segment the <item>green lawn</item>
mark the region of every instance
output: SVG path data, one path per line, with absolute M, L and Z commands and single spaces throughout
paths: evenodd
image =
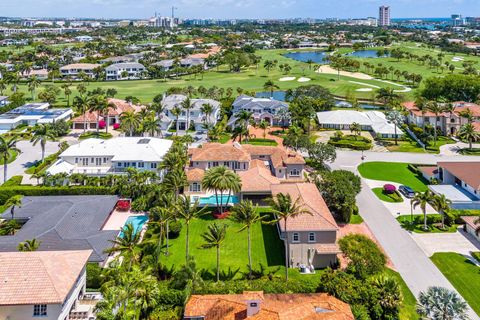
M 247 141 L 242 141 L 242 144 L 247 144 L 263 146 L 276 146 L 279 144 L 274 140 L 270 139 L 254 138 L 255 139 L 250 139 Z
M 237 232 L 242 226 L 227 219 L 221 220 L 215 220 L 212 216 L 208 215 L 203 218 L 192 221 L 190 225 L 190 254 L 196 258 L 197 266 L 201 269 L 205 269 L 213 273 L 216 267 L 216 249 L 203 249 L 199 247 L 205 242 L 201 235 L 207 231 L 207 226 L 215 221 L 218 223 L 224 223 L 228 225 L 227 236 L 220 250 L 220 269 L 226 271 L 230 268 L 234 270 L 240 267 L 240 271 L 246 271 L 248 263 L 247 238 L 247 231 Z M 275 225 L 256 224 L 252 229 L 252 259 L 254 263 L 254 268 L 258 269 L 260 263 L 268 267 L 279 267 L 283 270 L 284 261 L 283 254 L 284 250 L 283 243 L 278 236 L 277 230 Z M 186 230 L 184 225 L 178 238 L 170 241 L 170 255 L 163 260 L 169 266 L 179 267 L 185 263 L 185 240 Z
M 386 202 L 395 203 L 399 203 L 403 202 L 403 198 L 399 195 L 395 193 L 393 194 L 387 194 L 384 192 L 384 188 L 380 187 L 378 188 L 373 188 L 372 190 L 377 197 L 381 200 Z
M 359 224 L 363 223 L 364 220 L 363 219 L 360 215 L 356 214 L 358 215 L 353 214 L 355 215 L 352 215 L 349 223 L 352 224 Z
M 18 152 L 14 150 L 13 150 L 9 152 L 9 157 L 7 161 L 7 164 L 13 162 L 17 158 L 18 154 Z M 3 165 L 4 163 L 4 159 L 2 158 L 0 158 L 0 165 Z
M 480 314 L 480 268 L 472 263 L 472 262 L 460 254 L 454 253 L 436 253 L 430 258 L 433 262 L 447 278 L 468 303 L 477 314 Z
M 422 223 L 417 223 L 412 227 L 411 223 L 412 219 L 411 214 L 401 215 L 395 219 L 401 224 L 404 229 L 418 233 L 455 233 L 458 228 L 458 224 L 452 224 L 452 226 L 448 226 L 444 229 L 442 229 L 438 222 L 433 225 L 429 223 L 429 230 L 424 230 L 423 227 L 423 215 L 413 215 L 414 221 L 422 221 Z M 435 217 L 440 221 L 441 216 L 438 214 L 428 214 L 427 212 L 427 217 Z
M 435 146 L 433 144 L 433 140 L 425 149 L 421 147 L 414 141 L 409 139 L 407 140 L 398 141 L 397 146 L 393 140 L 383 141 L 387 149 L 392 152 L 401 152 L 424 153 L 439 153 L 439 148 L 446 144 L 452 144 L 456 142 L 452 139 L 447 137 L 439 137 Z
M 367 162 L 360 165 L 358 169 L 362 177 L 373 180 L 395 182 L 409 186 L 415 191 L 422 192 L 427 190 L 427 183 L 421 175 L 414 173 L 408 169 L 408 163 L 377 162 Z
M 420 318 L 416 311 L 416 298 L 410 290 L 401 276 L 398 272 L 392 270 L 387 268 L 385 272 L 387 275 L 396 279 L 400 286 L 403 298 L 403 302 L 400 310 L 399 319 L 402 320 L 416 320 Z
M 464 148 L 459 150 L 459 153 L 463 155 L 473 155 L 477 156 L 480 155 L 480 148 L 471 148 L 473 149 L 468 148 Z

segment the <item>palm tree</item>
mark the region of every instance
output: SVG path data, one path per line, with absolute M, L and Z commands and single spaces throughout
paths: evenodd
M 288 281 L 289 255 L 288 223 L 287 222 L 289 218 L 294 218 L 300 215 L 305 214 L 312 214 L 311 212 L 303 208 L 300 196 L 295 200 L 293 200 L 290 194 L 279 193 L 275 196 L 269 200 L 270 205 L 275 216 L 275 219 L 270 223 L 281 223 L 283 220 L 284 230 L 283 236 L 285 247 L 285 273 L 286 281 Z
M 153 115 L 151 115 L 143 120 L 142 127 L 143 127 L 143 131 L 147 133 L 152 137 L 156 136 L 157 134 L 161 132 L 161 130 L 157 119 L 155 119 Z
M 179 116 L 180 116 L 182 111 L 180 107 L 176 106 L 173 108 L 172 108 L 170 112 L 176 117 L 176 135 L 178 135 L 179 127 Z
M 36 88 L 38 88 L 41 84 L 41 80 L 38 79 L 35 75 L 32 77 L 27 81 L 28 85 L 28 90 L 31 92 L 32 96 L 32 100 L 35 100 L 35 92 Z
M 426 292 L 420 292 L 417 307 L 417 312 L 428 319 L 449 320 L 465 320 L 469 319 L 468 314 L 468 305 L 456 292 L 446 288 L 433 286 L 428 288 Z
M 445 215 L 448 210 L 449 210 L 452 203 L 451 200 L 447 199 L 444 194 L 433 195 L 432 204 L 433 208 L 441 214 L 442 218 L 442 229 L 446 228 L 445 227 L 445 222 L 444 224 L 445 219 Z
M 253 205 L 252 201 L 248 200 L 240 203 L 232 208 L 232 213 L 228 218 L 235 222 L 243 225 L 238 232 L 242 231 L 247 230 L 248 256 L 249 278 L 253 277 L 252 276 L 252 268 L 251 245 L 251 227 L 257 223 L 264 221 L 264 216 L 261 216 L 258 211 L 258 206 Z
M 270 92 L 270 97 L 273 98 L 273 91 L 279 89 L 279 86 L 275 84 L 272 80 L 269 80 L 265 82 L 263 87 L 265 90 Z
M 7 172 L 8 162 L 11 158 L 13 153 L 16 152 L 20 152 L 20 151 L 16 146 L 17 140 L 17 136 L 14 136 L 9 139 L 6 138 L 0 135 L 0 157 L 3 161 L 4 171 L 4 184 L 7 180 Z
M 192 203 L 190 196 L 182 195 L 178 200 L 176 206 L 176 211 L 179 218 L 183 218 L 185 220 L 186 232 L 186 263 L 188 263 L 189 255 L 189 232 L 190 222 L 195 219 L 197 219 L 206 214 L 208 209 L 207 207 L 200 208 L 198 199 Z
M 82 112 L 84 119 L 83 133 L 85 134 L 87 129 L 87 111 L 90 107 L 92 99 L 92 97 L 83 95 L 79 95 L 74 98 L 73 104 L 76 108 Z
M 30 141 L 31 142 L 32 142 L 34 147 L 37 143 L 40 143 L 41 148 L 42 152 L 41 162 L 43 163 L 44 162 L 45 154 L 45 150 L 47 141 L 55 141 L 56 139 L 56 134 L 55 132 L 50 125 L 46 124 L 40 124 L 36 126 L 35 127 L 33 131 L 33 135 Z
M 105 250 L 106 253 L 118 253 L 122 256 L 129 260 L 129 264 L 127 269 L 129 272 L 134 263 L 138 262 L 137 252 L 137 248 L 140 241 L 140 232 L 134 227 L 132 223 L 127 223 L 122 229 L 122 236 L 117 237 L 115 240 L 109 240 L 113 243 L 113 247 Z
M 23 252 L 27 251 L 30 252 L 38 250 L 39 246 L 40 248 L 41 241 L 39 241 L 34 238 L 34 239 L 23 241 L 25 242 L 20 242 L 18 246 L 17 247 L 18 251 L 23 251 Z
M 395 145 L 399 145 L 398 144 L 397 127 L 399 127 L 403 124 L 404 120 L 404 117 L 401 112 L 397 111 L 398 110 L 393 110 L 387 114 L 387 120 L 392 123 L 394 124 L 395 144 Z
M 437 138 L 437 134 L 438 120 L 439 116 L 444 110 L 444 109 L 438 102 L 434 101 L 430 101 L 428 104 L 428 111 L 432 112 L 435 116 L 434 135 L 434 144 L 436 147 Z
M 420 111 L 422 115 L 422 118 L 423 120 L 426 113 L 428 110 L 429 102 L 426 98 L 422 97 L 419 97 L 415 102 L 415 104 L 416 108 Z M 422 120 L 422 128 L 425 129 L 425 122 L 426 121 Z
M 228 206 L 232 192 L 235 193 L 240 192 L 241 188 L 241 180 L 239 176 L 231 170 L 224 166 L 219 166 L 207 170 L 202 180 L 202 188 L 205 190 L 213 190 L 215 193 L 217 206 L 220 210 L 220 214 L 223 214 L 224 210 L 223 203 L 223 194 L 228 191 L 228 196 L 225 205 Z M 219 192 L 220 194 L 220 202 L 219 199 Z
M 20 208 L 22 205 L 22 195 L 16 195 L 11 197 L 5 202 L 4 206 L 8 208 L 9 206 L 10 208 L 11 219 L 13 220 L 14 218 L 15 207 L 16 207 Z
M 414 209 L 420 206 L 424 216 L 424 230 L 428 230 L 427 221 L 427 217 L 426 208 L 427 204 L 431 201 L 433 197 L 433 193 L 429 190 L 426 190 L 426 191 L 422 193 L 420 192 L 416 192 L 414 197 L 411 199 L 411 203 Z
M 355 134 L 355 139 L 357 139 L 357 135 L 359 136 L 361 133 L 361 127 L 359 123 L 353 122 L 350 126 L 350 128 L 349 126 L 351 132 Z
M 476 130 L 473 124 L 471 123 L 465 123 L 460 129 L 458 135 L 461 139 L 466 140 L 469 142 L 469 149 L 472 149 L 472 143 L 480 139 L 480 135 Z
M 129 137 L 133 136 L 133 132 L 138 129 L 138 128 L 141 124 L 141 120 L 139 114 L 138 114 L 133 111 L 124 111 L 120 116 L 121 125 L 124 130 L 129 132 Z
M 203 104 L 201 107 L 201 112 L 205 115 L 204 122 L 210 125 L 211 121 L 210 117 L 213 112 L 214 108 L 212 104 L 210 104 L 206 103 L 208 104 Z
M 109 99 L 105 97 L 99 97 L 97 100 L 97 105 L 95 110 L 96 110 L 98 114 L 97 117 L 97 134 L 98 132 L 99 126 L 99 122 L 98 117 L 101 115 L 106 119 L 105 132 L 108 133 L 108 129 L 110 122 L 110 113 L 111 109 L 112 111 L 117 109 L 117 107 L 113 102 L 109 102 Z
M 385 105 L 389 104 L 389 102 L 395 99 L 399 99 L 401 97 L 393 91 L 395 90 L 391 88 L 380 88 L 377 92 L 376 98 L 382 101 L 384 105 Z
M 263 130 L 263 137 L 265 140 L 266 135 L 266 133 L 267 129 L 271 126 L 270 125 L 267 121 L 263 120 L 259 123 L 259 128 Z
M 224 241 L 226 237 L 227 224 L 218 224 L 215 222 L 208 226 L 208 231 L 202 234 L 202 238 L 204 239 L 205 243 L 200 246 L 204 249 L 216 248 L 216 281 L 218 282 L 220 278 L 220 272 L 219 268 L 220 264 L 220 246 Z
M 181 104 L 182 108 L 186 110 L 186 126 L 185 130 L 187 133 L 190 127 L 190 110 L 193 106 L 189 97 L 188 97 L 184 100 L 183 100 Z
M 163 245 L 163 239 L 166 238 L 166 248 L 165 255 L 169 255 L 169 224 L 174 218 L 172 211 L 168 208 L 164 207 L 157 206 L 157 207 L 152 208 L 150 212 L 152 216 L 152 220 L 154 220 L 150 223 L 159 227 L 159 236 L 156 248 L 157 250 L 157 260 L 159 256 Z
M 164 185 L 170 190 L 174 191 L 175 198 L 178 198 L 178 194 L 179 195 L 182 188 L 188 186 L 188 183 L 185 171 L 180 167 L 181 168 L 176 168 L 176 169 L 167 173 L 164 180 Z

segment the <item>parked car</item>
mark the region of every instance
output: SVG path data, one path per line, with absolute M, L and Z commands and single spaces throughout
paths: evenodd
M 415 192 L 414 191 L 411 187 L 403 185 L 401 185 L 398 190 L 406 197 L 409 198 L 413 198 L 415 196 Z

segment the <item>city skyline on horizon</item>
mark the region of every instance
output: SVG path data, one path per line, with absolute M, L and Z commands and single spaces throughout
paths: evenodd
M 221 0 L 176 0 L 168 3 L 163 0 L 137 0 L 134 6 L 129 0 L 85 0 L 80 3 L 74 0 L 4 0 L 0 5 L 1 16 L 7 17 L 30 18 L 80 18 L 113 19 L 146 19 L 152 17 L 156 12 L 163 16 L 171 16 L 171 5 L 178 7 L 175 16 L 185 19 L 282 19 L 305 18 L 317 19 L 336 18 L 341 19 L 374 17 L 378 18 L 378 8 L 382 5 L 391 6 L 391 19 L 411 18 L 446 18 L 453 14 L 460 14 L 464 16 L 480 16 L 477 0 L 398 0 L 394 1 L 370 0 L 344 0 L 340 2 L 332 0 L 324 0 L 320 7 L 316 0 Z M 414 3 L 415 15 L 411 14 Z M 231 11 L 235 11 L 235 15 L 232 15 Z M 318 14 L 311 14 L 317 10 Z M 23 2 L 19 6 L 18 2 Z

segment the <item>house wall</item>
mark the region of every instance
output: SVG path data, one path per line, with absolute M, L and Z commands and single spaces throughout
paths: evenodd
M 443 175 L 443 181 L 442 179 L 443 184 L 448 184 L 455 185 L 455 176 L 447 170 L 443 168 L 442 167 Z M 480 200 L 480 193 L 474 188 L 467 184 L 463 181 L 461 181 L 459 186 L 463 189 L 468 192 L 474 197 Z
M 287 174 L 287 179 L 290 178 L 294 179 L 303 178 L 303 174 L 304 166 L 303 164 L 290 164 L 286 166 Z M 300 174 L 298 176 L 292 175 L 291 174 L 293 170 L 298 170 Z
M 302 243 L 306 244 L 310 243 L 308 237 L 308 236 L 310 232 L 314 232 L 315 236 L 315 242 L 311 242 L 314 243 L 335 243 L 336 241 L 337 232 L 334 230 L 330 231 L 310 231 L 304 232 L 306 231 L 299 232 L 299 242 L 293 242 L 293 234 L 297 232 L 293 231 L 289 231 L 288 234 L 288 240 L 290 244 Z
M 205 170 L 206 170 L 212 167 L 219 166 L 225 166 L 230 169 L 234 171 L 244 171 L 249 169 L 249 163 L 247 162 L 239 162 L 239 167 L 238 169 L 234 169 L 234 161 L 230 161 L 226 162 L 222 161 L 191 161 L 190 163 L 190 167 L 193 168 L 199 168 Z
M 477 234 L 475 228 L 473 228 L 467 224 L 465 226 L 465 230 L 477 240 L 480 241 L 480 234 Z

